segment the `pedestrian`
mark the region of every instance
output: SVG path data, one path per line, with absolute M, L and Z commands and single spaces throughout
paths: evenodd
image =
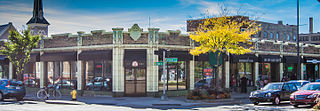
M 247 93 L 247 79 L 245 74 L 241 79 L 241 93 Z
M 287 81 L 287 76 L 283 76 L 282 80 L 280 81 L 283 82 Z
M 235 78 L 233 74 L 231 80 L 232 78 L 232 85 L 231 83 L 232 87 L 232 92 L 235 92 L 236 83 L 236 79 Z

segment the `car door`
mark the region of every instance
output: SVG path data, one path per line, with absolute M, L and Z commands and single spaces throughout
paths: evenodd
M 281 95 L 280 98 L 282 100 L 289 100 L 290 96 L 291 93 L 289 92 L 291 92 L 290 89 L 289 84 L 287 83 L 285 83 L 282 88 L 280 95 Z

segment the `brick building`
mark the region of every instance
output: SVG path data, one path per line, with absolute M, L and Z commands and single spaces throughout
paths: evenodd
M 166 32 L 159 32 L 159 28 L 148 28 L 146 31 L 135 24 L 128 29 L 120 28 L 113 28 L 109 33 L 104 30 L 94 30 L 89 33 L 81 32 L 74 34 L 69 33 L 52 35 L 48 37 L 43 37 L 38 47 L 34 49 L 31 55 L 31 60 L 26 67 L 25 72 L 29 79 L 36 82 L 31 82 L 30 86 L 42 87 L 52 85 L 59 85 L 64 89 L 71 89 L 75 88 L 82 91 L 83 93 L 108 94 L 115 96 L 160 96 L 163 88 L 163 83 L 162 78 L 166 78 L 166 84 L 165 88 L 169 95 L 184 95 L 189 90 L 195 89 L 195 83 L 199 81 L 213 76 L 215 68 L 209 65 L 209 55 L 192 56 L 187 52 L 197 44 L 189 39 L 189 35 L 183 34 L 179 31 L 173 30 L 169 30 Z M 267 23 L 261 22 L 264 30 L 270 35 L 274 35 L 272 40 L 265 40 L 264 33 L 256 35 L 253 41 L 254 50 L 250 53 L 240 56 L 225 54 L 223 57 L 220 76 L 223 81 L 223 86 L 230 89 L 230 81 L 233 75 L 237 77 L 245 76 L 249 78 L 251 89 L 256 87 L 255 81 L 259 79 L 267 79 L 270 81 L 280 81 L 283 76 L 294 76 L 296 53 L 296 46 L 292 37 L 294 37 L 294 26 Z M 305 45 L 301 44 L 301 57 L 303 60 L 300 65 L 311 71 L 312 72 L 302 73 L 301 78 L 311 77 L 315 78 L 319 77 L 319 72 L 316 72 L 315 66 L 319 66 L 320 47 L 316 45 Z M 40 23 L 33 23 L 31 30 L 37 34 L 45 35 L 47 30 L 48 22 L 43 22 L 44 18 L 42 12 L 41 16 L 33 16 L 43 18 Z M 163 58 L 161 50 L 167 50 L 166 54 L 166 58 L 178 58 L 177 62 L 168 62 L 166 67 L 167 71 L 163 76 L 162 67 L 154 64 L 157 62 L 161 62 Z M 41 6 L 35 9 L 34 13 L 42 9 L 41 0 L 35 0 L 35 5 Z M 280 41 L 283 33 L 290 35 L 290 39 L 284 39 L 287 41 Z M 276 33 L 280 33 L 279 40 L 274 40 Z M 188 20 L 188 26 L 197 27 L 192 25 Z M 34 28 L 38 26 L 43 28 Z M 271 36 L 265 37 L 270 39 Z

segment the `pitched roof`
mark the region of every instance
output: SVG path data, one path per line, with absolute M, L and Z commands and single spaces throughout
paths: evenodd
M 42 0 L 34 0 L 33 16 L 27 23 L 28 24 L 35 23 L 46 24 L 50 25 L 48 21 L 44 18 L 43 13 L 43 11 Z
M 5 32 L 9 29 L 10 25 L 10 23 L 7 24 L 1 25 L 0 26 L 0 38 L 4 33 Z

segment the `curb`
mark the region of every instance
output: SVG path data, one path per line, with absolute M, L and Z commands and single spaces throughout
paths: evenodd
M 83 105 L 86 103 L 76 101 L 72 101 L 60 100 L 45 100 L 45 103 L 50 104 L 57 104 L 70 105 Z

